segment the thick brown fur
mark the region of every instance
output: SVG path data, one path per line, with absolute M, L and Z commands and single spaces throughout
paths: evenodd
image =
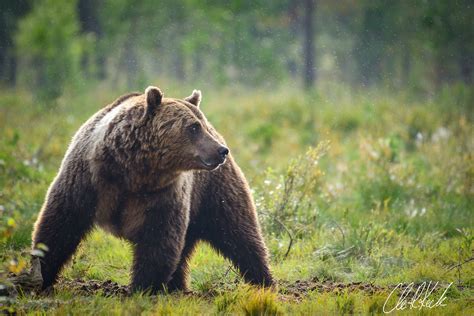
M 49 189 L 33 233 L 33 248 L 40 243 L 47 245 L 49 250 L 41 260 L 41 270 L 44 281 L 43 289 L 53 285 L 61 269 L 70 258 L 83 238 L 95 224 L 132 243 L 134 251 L 132 274 L 132 287 L 136 290 L 188 290 L 189 260 L 197 243 L 204 240 L 227 258 L 239 269 L 246 281 L 258 285 L 272 286 L 273 281 L 268 264 L 268 253 L 263 240 L 250 190 L 244 176 L 227 149 L 223 137 L 218 134 L 199 109 L 201 93 L 196 90 L 184 100 L 165 98 L 158 88 L 148 87 L 145 94 L 134 93 L 123 96 L 91 117 L 74 136 L 57 175 Z

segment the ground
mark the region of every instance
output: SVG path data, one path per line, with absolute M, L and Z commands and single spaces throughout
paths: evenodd
M 240 88 L 219 90 L 203 87 L 184 88 L 166 82 L 167 95 L 185 95 L 194 88 L 203 90 L 202 110 L 223 136 L 250 182 L 271 256 L 271 265 L 279 284 L 278 291 L 261 290 L 244 285 L 229 263 L 202 243 L 192 261 L 192 292 L 154 296 L 128 293 L 131 252 L 128 244 L 97 229 L 88 237 L 63 273 L 54 295 L 21 294 L 17 297 L 0 301 L 1 307 L 24 312 L 117 314 L 121 313 L 250 314 L 382 313 L 385 300 L 398 283 L 439 282 L 435 298 L 453 281 L 446 294 L 445 306 L 405 311 L 432 314 L 474 314 L 473 292 L 474 280 L 473 247 L 474 157 L 473 116 L 474 92 L 463 85 L 442 89 L 435 95 L 373 91 L 352 92 L 347 87 L 333 86 L 312 92 L 277 89 L 248 92 Z M 2 90 L 0 94 L 0 259 L 6 272 L 19 272 L 28 260 L 31 230 L 47 189 L 58 168 L 68 142 L 81 123 L 99 108 L 126 91 L 101 86 L 84 92 L 67 93 L 54 105 L 37 104 L 27 92 Z

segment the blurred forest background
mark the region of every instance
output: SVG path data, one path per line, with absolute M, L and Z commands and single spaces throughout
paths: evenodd
M 68 1 L 46 0 L 37 1 L 19 0 L 3 0 L 1 4 L 0 27 L 0 79 L 4 85 L 26 85 L 33 88 L 42 98 L 57 98 L 68 85 L 83 86 L 87 82 L 106 79 L 132 89 L 141 88 L 158 74 L 182 81 L 206 81 L 218 85 L 242 84 L 248 86 L 269 86 L 283 82 L 297 82 L 310 89 L 321 82 L 341 82 L 353 87 L 381 85 L 395 89 L 409 88 L 417 92 L 433 92 L 441 86 L 458 81 L 471 84 L 473 79 L 474 33 L 472 0 L 440 1 L 368 1 L 286 0 L 264 1 L 180 1 L 80 0 Z
M 474 95 L 473 74 L 474 42 L 474 5 L 472 0 L 369 1 L 289 0 L 242 1 L 190 0 L 177 1 L 85 0 L 1 0 L 0 9 L 0 263 L 0 311 L 69 314 L 138 314 L 147 310 L 160 314 L 244 314 L 248 315 L 313 314 L 380 314 L 392 286 L 399 283 L 439 281 L 442 289 L 452 282 L 445 306 L 429 310 L 430 314 L 474 314 Z M 96 229 L 83 243 L 59 281 L 54 299 L 25 293 L 12 300 L 2 298 L 7 273 L 19 274 L 28 266 L 32 227 L 72 135 L 92 114 L 127 91 L 143 91 L 149 85 L 159 86 L 166 96 L 182 98 L 199 88 L 203 93 L 202 111 L 224 138 L 250 183 L 279 289 L 278 294 L 246 287 L 229 263 L 204 244 L 198 248 L 191 264 L 193 295 L 175 294 L 152 298 L 142 295 L 121 298 L 116 290 L 126 291 L 132 259 L 130 245 Z

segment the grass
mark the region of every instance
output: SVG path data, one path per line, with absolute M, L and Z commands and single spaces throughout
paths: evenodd
M 280 284 L 278 292 L 253 288 L 243 284 L 228 262 L 203 243 L 192 260 L 192 295 L 174 294 L 153 297 L 137 294 L 130 297 L 107 297 L 99 292 L 89 295 L 71 288 L 59 287 L 54 296 L 21 295 L 7 307 L 22 312 L 62 314 L 243 314 L 248 315 L 381 313 L 391 285 L 399 283 L 438 281 L 445 285 L 454 282 L 447 294 L 446 306 L 416 312 L 427 314 L 473 314 L 474 267 L 472 262 L 457 266 L 473 257 L 474 142 L 473 117 L 474 92 L 472 88 L 455 86 L 442 90 L 435 96 L 426 97 L 369 91 L 353 92 L 337 85 L 317 92 L 307 93 L 285 89 L 250 91 L 239 89 L 215 92 L 212 88 L 204 89 L 203 111 L 224 137 L 251 184 L 272 260 L 272 269 Z M 27 92 L 4 90 L 0 93 L 0 258 L 7 270 L 15 267 L 8 262 L 15 258 L 19 263 L 27 261 L 31 230 L 49 184 L 56 172 L 68 142 L 77 128 L 93 113 L 123 92 L 103 84 L 86 92 L 67 93 L 53 106 L 37 104 Z M 111 280 L 120 284 L 128 284 L 131 255 L 130 245 L 96 229 L 83 243 L 63 274 L 64 279 Z M 375 293 L 347 289 L 326 291 L 298 288 L 298 282 L 316 279 L 321 283 L 333 284 L 359 282 L 380 286 L 382 290 Z M 186 96 L 190 90 L 171 84 L 161 86 L 168 96 Z

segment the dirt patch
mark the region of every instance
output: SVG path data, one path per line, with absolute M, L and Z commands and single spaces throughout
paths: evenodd
M 126 296 L 131 294 L 130 287 L 125 285 L 117 284 L 119 283 L 109 280 L 103 281 L 89 280 L 77 279 L 75 280 L 61 280 L 56 286 L 56 288 L 61 289 L 66 289 L 75 291 L 80 293 L 84 295 L 91 295 L 100 294 L 106 296 Z
M 296 299 L 304 297 L 309 292 L 315 291 L 320 292 L 329 292 L 358 291 L 362 291 L 368 294 L 373 294 L 377 292 L 385 291 L 390 288 L 361 282 L 345 283 L 326 281 L 320 281 L 316 278 L 308 280 L 298 280 L 294 282 L 282 281 L 279 282 L 279 291 L 281 295 L 292 297 Z M 56 288 L 71 290 L 84 295 L 91 295 L 100 294 L 106 296 L 124 296 L 132 294 L 129 286 L 119 284 L 110 280 L 105 281 L 87 280 L 80 279 L 72 280 L 66 280 L 62 279 L 56 286 Z M 190 292 L 186 294 L 201 296 L 213 296 L 212 293 L 204 293 Z
M 298 280 L 294 282 L 282 281 L 279 282 L 280 286 L 279 294 L 281 299 L 284 300 L 301 301 L 309 292 L 317 292 L 321 293 L 330 292 L 336 294 L 346 292 L 356 292 L 358 291 L 366 293 L 368 295 L 373 295 L 377 293 L 388 293 L 394 290 L 398 285 L 397 293 L 400 294 L 400 292 L 404 290 L 407 284 L 402 284 L 402 286 L 395 284 L 383 286 L 370 283 L 357 282 L 347 283 L 336 282 L 325 280 L 321 281 L 316 278 L 308 280 Z M 407 293 L 409 299 L 415 292 L 419 287 L 425 288 L 425 286 L 434 287 L 436 282 L 428 283 L 420 283 L 413 283 L 412 290 Z M 459 291 L 472 290 L 472 287 L 463 285 L 456 285 L 452 284 L 451 286 Z M 436 285 L 435 292 L 442 291 L 450 284 L 446 283 L 440 283 Z
M 310 292 L 318 292 L 322 293 L 326 292 L 339 293 L 347 291 L 351 292 L 356 291 L 361 291 L 371 295 L 375 293 L 387 291 L 388 288 L 381 286 L 369 283 L 358 282 L 346 283 L 336 282 L 325 280 L 326 281 L 321 281 L 316 278 L 308 280 L 298 280 L 294 282 L 280 281 L 280 294 L 283 300 L 300 300 L 306 296 Z
M 347 283 L 334 282 L 330 281 L 325 281 L 321 282 L 316 279 L 312 279 L 310 280 L 298 280 L 293 283 L 286 283 L 284 280 L 280 283 L 283 287 L 282 291 L 288 293 L 288 294 L 292 293 L 296 296 L 299 294 L 303 294 L 311 291 L 324 292 L 339 292 L 347 290 L 351 291 L 355 291 L 357 290 L 366 292 L 369 294 L 386 290 L 384 287 L 368 283 L 357 282 Z
M 306 280 L 299 280 L 292 282 L 281 280 L 279 282 L 279 297 L 285 301 L 300 301 L 311 292 L 317 292 L 322 293 L 329 292 L 334 293 L 353 292 L 360 291 L 370 295 L 381 292 L 388 292 L 394 289 L 396 285 L 381 286 L 370 283 L 357 282 L 347 283 L 337 282 L 313 278 Z M 79 279 L 71 280 L 61 278 L 54 288 L 71 291 L 86 296 L 100 295 L 107 296 L 128 296 L 132 293 L 130 287 L 110 280 L 103 281 Z M 232 291 L 236 284 L 220 284 L 214 287 L 221 290 L 215 292 L 211 290 L 207 292 L 187 292 L 182 294 L 201 297 L 210 299 L 223 291 Z M 460 291 L 467 289 L 462 286 L 456 286 Z M 416 283 L 414 287 L 419 286 Z M 49 294 L 44 292 L 42 294 Z

